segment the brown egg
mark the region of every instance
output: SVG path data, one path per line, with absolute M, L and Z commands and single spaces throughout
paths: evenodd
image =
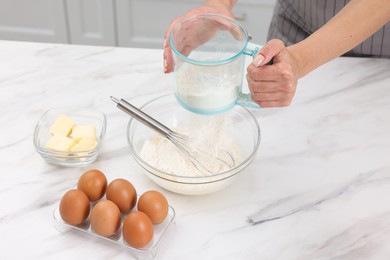
M 60 214 L 63 220 L 68 223 L 74 225 L 78 225 L 82 223 L 88 216 L 90 211 L 90 202 L 86 194 L 81 191 L 76 189 L 72 189 L 65 193 L 61 199 L 59 208 Z
M 130 210 L 135 206 L 137 200 L 137 196 L 136 191 L 133 185 L 128 181 L 124 179 L 114 179 L 108 186 L 106 192 L 106 198 L 109 200 L 113 201 L 119 208 L 122 213 L 128 212 Z
M 123 232 L 123 237 L 128 244 L 136 248 L 140 248 L 144 247 L 152 240 L 153 236 L 153 225 L 151 221 L 148 216 L 144 213 L 140 211 L 135 211 L 128 214 L 123 223 L 122 234 Z
M 101 171 L 94 169 L 87 171 L 81 175 L 78 181 L 77 185 L 77 189 L 78 189 L 84 192 L 88 197 L 90 201 L 96 201 L 100 199 L 104 196 L 107 186 L 107 181 L 106 177 Z
M 138 201 L 138 207 L 137 205 L 138 210 L 144 212 L 151 220 L 153 224 L 158 224 L 164 221 L 167 216 L 169 207 L 168 202 L 166 198 L 163 194 L 159 192 L 154 190 L 150 190 L 142 194 Z
M 116 204 L 111 201 L 107 200 L 100 200 L 92 209 L 90 220 L 91 226 L 94 231 L 98 234 L 107 237 L 112 236 L 119 229 L 121 222 L 121 214 L 119 209 Z

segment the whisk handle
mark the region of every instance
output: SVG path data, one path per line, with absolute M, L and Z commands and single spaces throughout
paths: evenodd
M 125 100 L 123 99 L 119 100 L 114 97 L 111 96 L 111 98 L 116 104 L 117 102 L 117 107 L 137 120 L 147 126 L 153 129 L 166 137 L 173 131 L 161 123 L 145 113 L 141 110 L 129 103 Z

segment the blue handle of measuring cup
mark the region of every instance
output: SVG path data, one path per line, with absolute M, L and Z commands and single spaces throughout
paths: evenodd
M 251 95 L 250 93 L 240 93 L 238 99 L 236 103 L 239 105 L 246 107 L 255 108 L 261 108 L 259 105 L 252 100 Z M 261 48 L 261 46 L 250 42 L 249 43 L 248 41 L 247 46 L 243 53 L 246 55 L 252 56 L 254 58 L 257 54 L 258 52 Z

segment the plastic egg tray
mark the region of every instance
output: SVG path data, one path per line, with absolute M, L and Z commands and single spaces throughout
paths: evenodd
M 131 246 L 123 239 L 122 230 L 122 225 L 119 229 L 113 236 L 109 237 L 105 237 L 98 234 L 93 231 L 90 224 L 89 217 L 81 224 L 76 226 L 69 224 L 63 220 L 61 216 L 59 210 L 59 206 L 54 210 L 53 214 L 55 226 L 60 232 L 64 232 L 70 230 L 75 230 L 85 234 L 88 236 L 92 237 L 118 245 L 126 250 L 133 256 L 137 259 L 147 260 L 148 259 L 153 259 L 157 254 L 159 248 L 162 242 L 174 225 L 175 216 L 175 212 L 172 206 L 169 206 L 168 214 L 165 220 L 161 223 L 157 225 L 154 225 L 154 235 L 152 240 L 146 247 L 142 248 L 135 248 Z M 122 224 L 124 217 L 126 216 L 122 216 Z

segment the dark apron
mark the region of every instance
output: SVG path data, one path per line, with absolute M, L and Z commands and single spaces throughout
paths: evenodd
M 342 9 L 349 0 L 278 0 L 275 6 L 274 15 L 270 25 L 268 36 L 268 39 L 278 38 L 284 42 L 287 46 L 298 42 L 304 39 L 321 27 L 337 13 Z M 356 56 L 379 57 L 383 57 L 390 58 L 390 23 L 387 24 L 366 40 L 345 54 L 344 56 Z

